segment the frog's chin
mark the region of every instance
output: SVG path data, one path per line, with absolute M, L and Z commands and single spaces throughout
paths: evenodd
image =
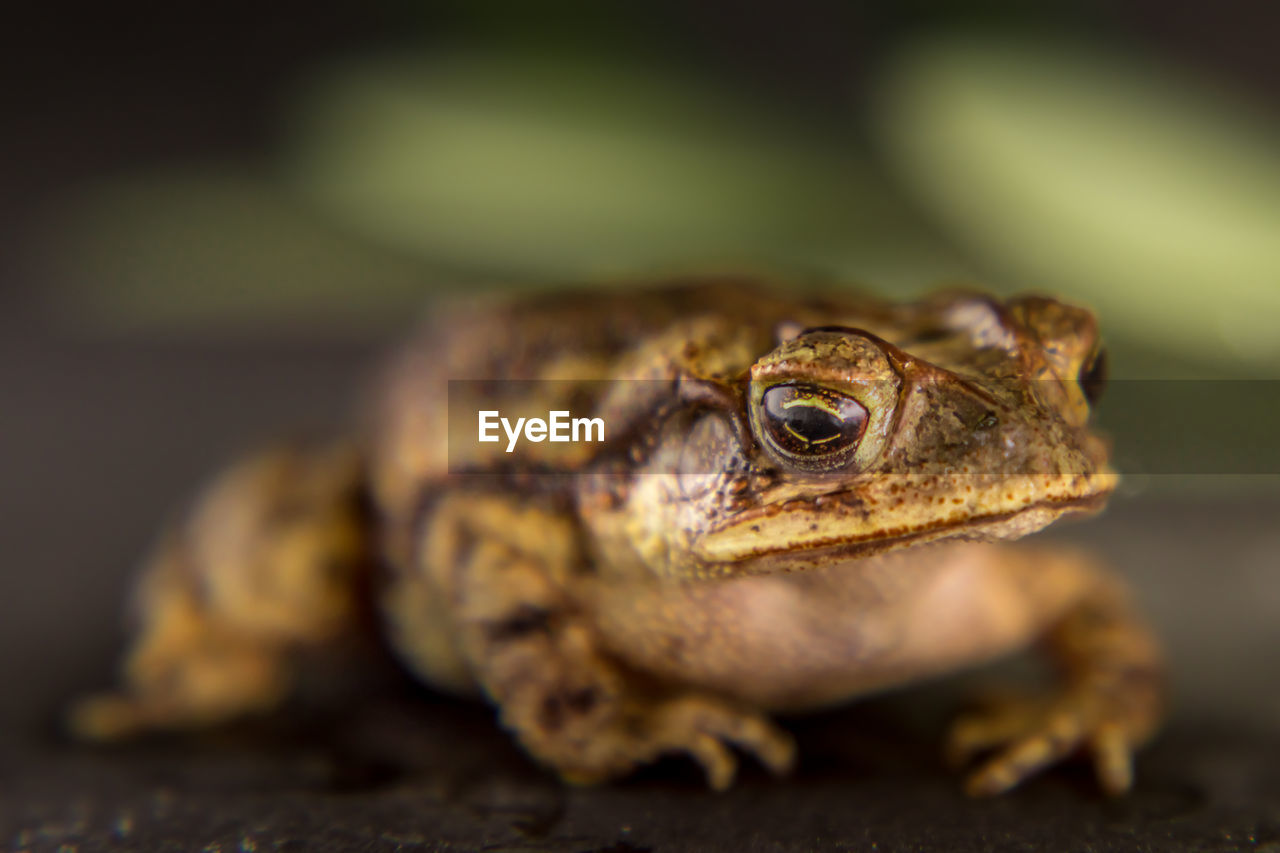
M 697 556 L 707 563 L 720 565 L 735 573 L 761 573 L 810 569 L 876 554 L 951 540 L 1014 540 L 1041 529 L 1064 516 L 1094 514 L 1104 506 L 1112 488 L 1064 496 L 1050 496 L 1012 508 L 997 508 L 981 513 L 932 514 L 916 513 L 897 521 L 881 518 L 881 523 L 843 525 L 823 522 L 813 512 L 777 512 L 768 517 L 740 522 L 709 534 L 697 546 Z

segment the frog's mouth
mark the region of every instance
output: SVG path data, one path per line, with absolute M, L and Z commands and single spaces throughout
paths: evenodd
M 828 563 L 833 559 L 852 558 L 949 539 L 989 540 L 1021 538 L 1067 515 L 1088 515 L 1100 510 L 1119 481 L 1115 473 L 1107 470 L 1087 477 L 1065 477 L 1056 483 L 1043 477 L 1001 478 L 1000 490 L 985 489 L 966 499 L 925 500 L 886 506 L 881 501 L 869 505 L 852 493 L 824 494 L 823 500 L 793 500 L 747 510 L 702 537 L 694 548 L 698 557 L 707 563 L 736 566 L 749 571 L 794 570 Z

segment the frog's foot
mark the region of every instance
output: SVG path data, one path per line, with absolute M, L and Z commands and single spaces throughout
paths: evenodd
M 1154 734 L 1163 712 L 1164 668 L 1157 640 L 1129 602 L 1125 587 L 1076 551 L 1019 549 L 1009 551 L 1001 568 L 1039 598 L 1039 605 L 1027 602 L 1030 610 L 1056 601 L 1043 612 L 1049 619 L 1040 644 L 1062 679 L 1056 690 L 1038 698 L 1019 696 L 994 697 L 985 710 L 959 719 L 951 729 L 946 752 L 955 765 L 963 764 L 983 753 L 991 753 L 965 781 L 968 793 L 984 797 L 1004 792 L 1044 768 L 1074 753 L 1090 755 L 1101 788 L 1109 795 L 1124 794 L 1133 784 L 1133 753 Z
M 1050 697 L 1004 696 L 989 702 L 986 709 L 964 715 L 954 722 L 948 734 L 945 751 L 949 763 L 959 768 L 981 754 L 995 752 L 966 778 L 965 791 L 972 796 L 991 796 L 1003 793 L 1043 769 L 1075 753 L 1086 752 L 1091 756 L 1099 783 L 1106 793 L 1113 796 L 1128 792 L 1133 780 L 1132 754 L 1148 738 L 1154 726 L 1158 703 L 1142 690 L 1124 691 L 1102 690 L 1085 685 L 1068 688 Z
M 84 740 L 109 741 L 127 737 L 146 728 L 149 715 L 145 707 L 122 693 L 100 693 L 77 699 L 68 710 L 65 718 L 67 727 L 73 735 Z
M 179 731 L 209 727 L 237 717 L 268 711 L 282 701 L 291 682 L 279 658 L 259 649 L 248 648 L 163 660 L 163 666 L 143 666 L 153 661 L 135 659 L 130 669 L 131 689 L 90 695 L 75 702 L 68 711 L 65 724 L 74 736 L 87 740 L 106 741 L 122 739 L 149 731 Z
M 191 730 L 215 725 L 243 710 L 239 708 L 225 710 L 217 705 L 197 706 L 150 696 L 137 696 L 122 692 L 104 692 L 83 697 L 75 701 L 68 710 L 65 720 L 68 729 L 72 735 L 83 740 L 105 742 L 122 740 L 149 732 Z
M 706 691 L 658 684 L 600 652 L 593 631 L 568 612 L 538 611 L 526 603 L 498 618 L 475 622 L 476 632 L 466 637 L 483 649 L 478 670 L 490 697 L 500 706 L 502 721 L 532 756 L 573 784 L 591 784 L 619 778 L 664 755 L 684 753 L 701 764 L 712 788 L 722 791 L 732 783 L 738 765 L 729 745 L 753 755 L 775 773 L 787 773 L 794 760 L 795 749 L 791 737 L 758 712 Z M 512 565 L 506 590 L 521 588 L 520 571 Z
M 776 775 L 789 773 L 795 761 L 795 746 L 792 737 L 760 714 L 703 693 L 689 693 L 666 699 L 627 703 L 613 719 L 592 734 L 590 744 L 575 755 L 564 757 L 558 768 L 564 780 L 579 784 L 589 784 L 607 780 L 666 754 L 685 753 L 701 764 L 711 788 L 724 791 L 732 784 L 737 768 L 737 761 L 729 744 L 751 754 Z

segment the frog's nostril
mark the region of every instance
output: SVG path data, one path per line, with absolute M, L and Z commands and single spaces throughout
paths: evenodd
M 1078 379 L 1081 388 L 1086 398 L 1091 405 L 1096 403 L 1101 397 L 1106 387 L 1108 375 L 1108 361 L 1106 349 L 1099 348 L 1090 360 L 1085 363 L 1080 372 Z

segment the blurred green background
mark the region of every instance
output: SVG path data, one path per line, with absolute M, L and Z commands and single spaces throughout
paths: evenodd
M 1270 381 L 1280 377 L 1280 156 L 1274 67 L 1257 62 L 1278 19 L 1230 7 L 1182 14 L 1159 4 L 943 4 L 653 5 L 608 8 L 489 1 L 469 4 L 376 3 L 362 14 L 312 8 L 270 13 L 231 6 L 213 23 L 162 14 L 139 23 L 171 57 L 187 37 L 206 72 L 194 90 L 165 88 L 166 61 L 148 62 L 136 36 L 108 30 L 95 44 L 98 69 L 125 69 L 132 85 L 169 93 L 173 118 L 201 138 L 201 98 L 251 101 L 256 131 L 228 146 L 194 144 L 156 154 L 92 161 L 24 211 L 23 267 L 40 286 L 29 302 L 38 318 L 65 335 L 150 340 L 392 340 L 439 293 L 459 289 L 548 287 L 567 280 L 609 281 L 684 270 L 762 270 L 909 297 L 944 284 L 1050 292 L 1097 309 L 1110 344 L 1117 386 L 1102 414 L 1143 487 L 1149 474 L 1222 474 L 1173 479 L 1193 487 L 1275 488 L 1276 478 L 1233 475 L 1280 472 L 1280 396 Z M 104 122 L 130 123 L 106 99 Z

